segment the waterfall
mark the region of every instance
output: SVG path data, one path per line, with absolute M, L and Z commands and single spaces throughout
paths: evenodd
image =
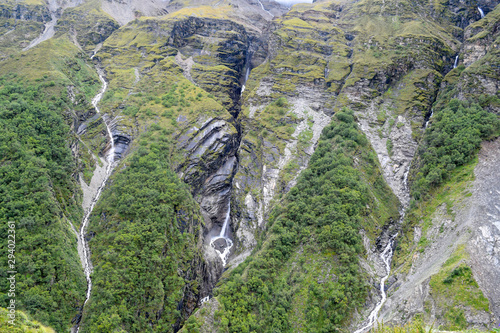
M 226 231 L 227 227 L 230 217 L 230 204 L 229 202 L 228 208 L 225 219 L 224 223 L 221 229 L 219 237 L 220 237 L 224 238 L 225 236 Z
M 427 128 L 431 118 L 432 118 L 433 114 L 433 109 L 431 109 L 431 113 L 428 119 L 425 124 L 424 129 L 425 129 Z
M 371 312 L 368 318 L 368 323 L 361 328 L 355 331 L 355 333 L 360 333 L 367 332 L 377 321 L 378 314 L 387 299 L 387 294 L 385 290 L 385 281 L 389 278 L 391 269 L 390 265 L 392 260 L 393 253 L 393 249 L 394 241 L 398 234 L 398 232 L 391 236 L 386 246 L 380 256 L 385 267 L 386 274 L 381 278 L 380 285 L 380 293 L 382 297 L 375 307 Z M 406 213 L 409 203 L 403 203 L 400 212 L 400 218 L 398 224 L 401 225 L 405 217 Z M 410 171 L 410 164 L 404 174 L 403 178 L 403 182 L 404 188 L 407 193 L 409 192 L 408 180 L 408 176 Z
M 483 11 L 480 7 L 477 7 L 479 12 L 480 12 L 481 18 L 481 19 L 485 17 L 485 15 Z
M 243 93 L 245 89 L 245 85 L 249 77 L 251 69 L 250 68 L 249 64 L 248 63 L 245 75 L 244 82 L 242 86 L 241 93 Z
M 103 76 L 102 70 L 98 70 L 98 72 L 99 78 L 102 84 L 102 88 L 98 94 L 93 98 L 92 103 L 92 104 L 97 112 L 98 113 L 100 113 L 100 109 L 97 106 L 105 92 L 107 90 L 108 84 L 105 80 Z M 108 165 L 108 169 L 113 162 L 114 162 L 115 148 L 115 144 L 113 136 L 111 131 L 110 124 L 105 121 L 104 122 L 106 126 L 107 132 L 110 138 L 110 142 L 111 146 L 109 151 L 107 155 Z
M 247 52 L 246 59 L 245 64 L 246 62 L 246 69 L 243 83 L 242 86 L 241 93 L 242 95 L 245 89 L 245 85 L 249 77 L 251 70 L 251 60 L 252 54 L 251 52 Z
M 459 59 L 459 55 L 457 55 L 454 62 L 453 68 L 456 68 L 458 64 Z
M 85 235 L 89 222 L 90 216 L 111 174 L 114 167 L 114 156 L 115 148 L 113 136 L 109 124 L 105 121 L 104 121 L 110 140 L 111 146 L 107 154 L 107 162 L 106 173 L 102 181 L 93 198 L 89 208 L 86 212 L 83 219 L 79 235 L 81 242 L 83 246 L 82 263 L 87 282 L 87 291 L 85 300 L 82 308 L 82 312 L 85 305 L 90 298 L 92 287 L 92 281 L 91 277 L 92 269 L 92 264 L 90 258 L 90 249 L 87 241 Z M 108 85 L 103 75 L 102 71 L 98 69 L 97 71 L 102 84 L 102 88 L 92 100 L 92 104 L 98 114 L 100 110 L 97 106 L 106 90 L 107 90 Z M 79 333 L 79 322 L 77 325 L 76 332 Z
M 274 15 L 267 10 L 265 8 L 260 0 L 257 0 L 260 5 L 262 9 L 263 10 L 269 14 L 270 16 L 274 18 Z
M 248 79 L 250 74 L 251 68 L 250 70 L 250 66 L 247 66 L 247 68 L 245 76 L 245 84 Z
M 386 275 L 381 279 L 380 286 L 380 290 L 382 298 L 377 304 L 370 314 L 368 320 L 368 324 L 361 328 L 354 332 L 356 333 L 362 333 L 373 326 L 373 325 L 377 320 L 378 313 L 387 299 L 387 295 L 385 291 L 385 282 L 388 278 L 390 274 L 390 266 L 392 258 L 393 251 L 392 249 L 395 237 L 397 236 L 397 233 L 391 237 L 384 250 L 380 255 L 381 258 L 385 266 L 386 271 Z
M 219 236 L 212 238 L 210 244 L 218 253 L 223 263 L 223 266 L 226 266 L 228 257 L 229 257 L 230 251 L 231 247 L 232 249 L 233 244 L 232 240 L 227 237 L 226 236 L 227 230 L 229 225 L 230 217 L 230 202 L 229 202 L 227 211 L 225 219 L 219 235 Z M 215 243 L 217 240 L 221 240 L 222 238 L 225 242 L 224 250 L 222 252 L 217 248 Z

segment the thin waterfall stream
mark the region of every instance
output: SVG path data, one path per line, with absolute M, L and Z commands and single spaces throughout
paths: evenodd
M 103 118 L 107 131 L 108 136 L 110 137 L 110 148 L 106 155 L 106 172 L 101 183 L 92 199 L 91 203 L 88 209 L 85 213 L 80 230 L 79 236 L 83 249 L 82 254 L 82 264 L 87 282 L 87 288 L 86 297 L 82 308 L 82 312 L 85 305 L 90 298 L 92 287 L 92 282 L 91 275 L 93 267 L 90 258 L 90 249 L 87 240 L 85 236 L 91 214 L 110 176 L 115 165 L 115 146 L 113 136 L 108 122 Z M 97 72 L 102 85 L 102 87 L 96 96 L 92 99 L 92 104 L 98 114 L 100 112 L 98 105 L 107 89 L 108 85 L 104 78 L 103 71 L 97 68 Z M 79 333 L 79 322 L 76 326 L 76 332 Z
M 362 327 L 353 333 L 362 333 L 366 332 L 376 323 L 378 318 L 378 314 L 387 299 L 387 294 L 385 290 L 385 281 L 389 278 L 391 270 L 391 263 L 393 255 L 393 251 L 394 241 L 398 234 L 399 233 L 394 233 L 390 238 L 380 256 L 384 266 L 386 274 L 381 278 L 380 282 L 380 286 L 379 290 L 382 297 L 380 301 L 378 301 L 375 307 L 371 312 L 368 318 L 367 324 Z M 405 217 L 406 211 L 409 205 L 405 200 L 402 200 L 402 205 L 400 213 L 400 218 L 397 224 L 401 225 Z M 403 184 L 405 189 L 407 193 L 409 192 L 408 183 L 408 177 L 410 169 L 409 165 L 404 174 L 403 179 Z
M 433 109 L 431 109 L 431 113 L 428 119 L 425 123 L 424 128 L 425 130 L 428 126 L 430 121 L 433 116 Z
M 248 66 L 246 70 L 244 81 L 244 83 L 242 85 L 241 93 L 242 95 L 245 89 L 245 85 L 249 77 L 251 69 L 249 65 Z

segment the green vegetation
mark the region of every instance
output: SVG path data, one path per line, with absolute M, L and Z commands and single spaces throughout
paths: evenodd
M 483 294 L 473 276 L 470 268 L 467 264 L 467 255 L 463 244 L 455 252 L 443 265 L 438 274 L 432 276 L 430 283 L 432 297 L 436 301 L 439 308 L 444 310 L 442 316 L 446 323 L 439 328 L 445 330 L 464 330 L 468 325 L 464 315 L 464 308 L 469 308 L 475 312 L 483 310 L 489 313 L 489 301 Z
M 412 192 L 414 198 L 418 199 L 427 194 L 431 188 L 439 186 L 451 171 L 473 159 L 478 148 L 483 140 L 490 138 L 500 130 L 500 119 L 495 115 L 484 111 L 479 105 L 453 100 L 443 109 L 435 112 L 432 124 L 424 134 L 423 141 L 418 151 L 418 172 L 413 179 Z
M 76 168 L 69 146 L 71 139 L 70 131 L 61 114 L 70 106 L 66 96 L 48 95 L 43 91 L 52 83 L 46 83 L 35 86 L 27 84 L 13 75 L 0 78 L 0 180 L 0 232 L 6 235 L 7 221 L 14 221 L 16 225 L 16 249 L 17 289 L 16 296 L 18 308 L 25 310 L 42 322 L 48 324 L 58 331 L 65 331 L 70 325 L 84 299 L 86 284 L 76 248 L 75 234 L 70 231 L 69 220 L 77 226 L 83 213 L 76 200 L 77 184 L 72 176 Z M 1 276 L 7 276 L 7 255 L 0 258 Z M 2 237 L 0 248 L 3 253 L 7 253 L 7 237 Z M 0 296 L 0 305 L 6 307 L 7 295 L 3 292 Z M 0 281 L 1 291 L 6 291 L 6 279 Z
M 443 332 L 440 330 L 434 329 L 433 325 L 427 325 L 420 316 L 416 318 L 403 326 L 390 326 L 383 324 L 378 324 L 377 327 L 370 330 L 370 333 L 434 333 Z M 478 329 L 462 329 L 459 331 L 454 330 L 454 332 L 471 333 L 479 333 L 485 331 Z M 490 332 L 500 332 L 499 328 L 487 331 Z
M 277 139 L 292 139 L 291 134 L 293 134 L 295 130 L 294 126 L 297 118 L 294 113 L 289 113 L 289 105 L 285 97 L 280 97 L 266 107 L 253 117 L 259 121 L 258 128 L 260 128 L 261 133 L 264 138 L 268 137 L 268 132 L 272 133 L 272 137 L 268 139 L 272 141 L 277 141 Z M 263 134 L 265 131 L 266 135 Z
M 234 269 L 215 293 L 224 310 L 216 312 L 216 320 L 220 321 L 219 331 L 224 332 L 293 332 L 300 328 L 307 331 L 326 332 L 338 329 L 347 321 L 352 311 L 363 303 L 366 293 L 365 277 L 357 264 L 359 255 L 364 252 L 359 231 L 365 224 L 371 212 L 367 207 L 375 204 L 372 192 L 368 188 L 362 172 L 352 165 L 354 156 L 361 157 L 362 165 L 373 168 L 375 161 L 365 137 L 358 129 L 351 111 L 336 113 L 335 120 L 325 128 L 308 168 L 300 175 L 297 185 L 290 191 L 283 203 L 274 209 L 269 221 L 270 228 L 265 240 L 257 254 Z M 381 186 L 382 191 L 390 193 L 387 187 Z M 381 208 L 377 207 L 373 210 L 378 212 Z M 379 226 L 385 222 L 378 220 Z M 397 205 L 393 209 L 397 212 Z
M 470 195 L 470 185 L 474 178 L 474 169 L 477 164 L 478 159 L 476 158 L 462 166 L 455 168 L 448 176 L 441 185 L 435 188 L 431 189 L 427 195 L 427 200 L 423 200 L 413 201 L 404 221 L 402 227 L 402 235 L 396 249 L 393 259 L 393 266 L 398 267 L 398 271 L 407 271 L 412 263 L 412 257 L 415 251 L 423 252 L 428 241 L 421 241 L 417 244 L 413 244 L 414 234 L 414 227 L 419 225 L 422 229 L 422 235 L 426 235 L 428 229 L 433 226 L 433 220 L 435 212 L 444 204 L 447 208 L 446 214 L 448 219 L 454 220 L 453 214 L 448 208 L 459 204 L 462 199 Z
M 22 311 L 15 311 L 15 325 L 12 325 L 7 321 L 11 320 L 6 316 L 9 314 L 8 310 L 4 308 L 0 308 L 0 333 L 55 333 L 54 330 L 39 323 L 33 320 Z
M 184 314 L 177 309 L 179 302 L 186 296 L 194 297 L 201 277 L 193 275 L 192 269 L 200 258 L 196 245 L 201 220 L 198 214 L 199 208 L 192 198 L 188 188 L 170 168 L 169 156 L 172 143 L 169 138 L 170 134 L 157 128 L 153 131 L 147 132 L 139 139 L 140 145 L 121 165 L 126 168 L 112 177 L 112 185 L 104 193 L 91 218 L 89 233 L 95 234 L 89 244 L 92 250 L 92 260 L 94 268 L 93 279 L 94 288 L 90 300 L 85 309 L 82 328 L 82 332 L 171 332 L 176 321 L 182 322 Z
M 309 90 L 316 96 L 323 112 L 329 115 L 345 106 L 364 112 L 380 105 L 376 120 L 381 140 L 386 132 L 405 126 L 395 118 L 399 114 L 411 121 L 414 137 L 420 139 L 422 115 L 429 110 L 442 81 L 445 63 L 460 47 L 456 36 L 470 35 L 457 26 L 452 7 L 440 0 L 424 6 L 421 2 L 366 0 L 344 5 L 334 1 L 297 5 L 289 12 L 275 19 L 271 45 L 258 45 L 264 21 L 251 28 L 253 18 L 242 20 L 230 5 L 191 7 L 183 0 L 172 2 L 170 8 L 184 7 L 161 18 L 140 17 L 122 28 L 101 9 L 100 1 L 92 0 L 60 12 L 56 37 L 27 52 L 17 53 L 44 29 L 41 22 L 0 18 L 0 73 L 15 72 L 28 79 L 17 83 L 13 76 L 0 82 L 0 221 L 17 221 L 20 263 L 20 307 L 60 331 L 66 331 L 83 300 L 85 285 L 67 219 L 77 226 L 81 218 L 80 195 L 75 179 L 81 172 L 86 183 L 91 180 L 96 157 L 105 143 L 102 119 L 89 120 L 86 133 L 77 141 L 66 124 L 76 124 L 91 114 L 88 102 L 100 84 L 82 49 L 89 54 L 98 43 L 105 42 L 94 60 L 105 69 L 109 87 L 101 108 L 115 119 L 120 130 L 134 137 L 132 151 L 116 170 L 92 218 L 90 232 L 94 269 L 94 290 L 84 314 L 82 331 L 131 332 L 170 331 L 185 319 L 185 312 L 193 309 L 200 277 L 193 271 L 202 264 L 197 247 L 201 221 L 190 191 L 171 170 L 185 162 L 184 153 L 174 149 L 172 137 L 191 128 L 198 128 L 210 118 L 229 119 L 243 103 L 242 117 L 233 123 L 243 132 L 241 155 L 247 147 L 249 164 L 238 160 L 249 184 L 260 183 L 258 170 L 275 168 L 288 143 L 298 140 L 280 173 L 272 206 L 278 203 L 259 238 L 255 256 L 225 275 L 217 292 L 220 307 L 215 317 L 221 331 L 328 332 L 347 326 L 353 310 L 364 302 L 367 288 L 358 260 L 363 255 L 360 228 L 372 241 L 386 221 L 398 219 L 398 203 L 381 176 L 376 156 L 356 125 L 351 111 L 338 112 L 332 124 L 326 128 L 309 165 L 289 194 L 282 198 L 283 190 L 308 161 L 305 152 L 313 138 L 312 124 L 294 137 L 298 120 L 284 96 L 298 105 L 295 97 Z M 466 184 L 473 176 L 474 154 L 480 143 L 499 130 L 498 120 L 485 110 L 500 105 L 496 97 L 480 95 L 479 106 L 453 102 L 437 108 L 431 128 L 425 133 L 412 177 L 414 202 L 404 226 L 406 242 L 399 242 L 395 263 L 410 251 L 410 228 L 422 222 L 423 237 L 411 250 L 422 251 L 433 240 L 425 235 L 435 209 L 444 204 L 451 220 L 454 200 L 467 194 Z M 484 309 L 484 300 L 476 295 L 469 268 L 462 261 L 450 264 L 432 279 L 434 293 L 446 298 L 446 307 L 464 303 L 450 303 L 454 296 L 469 297 L 475 309 Z M 457 96 L 452 86 L 462 73 L 471 75 L 469 96 L 485 90 L 475 86 L 477 73 L 497 80 L 497 53 L 488 55 L 468 68 L 458 67 L 443 81 L 450 96 Z M 474 24 L 470 40 L 493 45 L 499 9 Z M 249 45 L 253 51 L 252 64 L 267 60 L 253 71 L 243 96 L 250 105 L 238 101 L 239 85 Z M 44 0 L 7 1 L 8 7 L 18 3 L 31 6 L 30 17 L 48 13 Z M 398 328 L 378 328 L 382 332 L 425 332 L 423 325 L 417 322 Z M 446 314 L 451 328 L 464 328 L 463 313 L 450 311 Z M 191 317 L 185 327 L 188 332 L 198 332 L 204 325 Z M 262 193 L 250 185 L 245 190 L 260 204 Z M 78 142 L 76 162 L 68 146 Z M 395 145 L 388 138 L 386 148 L 391 156 Z M 215 156 L 218 152 L 202 156 L 201 163 Z M 443 286 L 456 292 L 449 296 Z
M 427 327 L 421 319 L 419 318 L 409 322 L 403 326 L 387 326 L 382 323 L 377 325 L 377 327 L 371 329 L 369 333 L 431 333 L 434 331 L 431 327 Z

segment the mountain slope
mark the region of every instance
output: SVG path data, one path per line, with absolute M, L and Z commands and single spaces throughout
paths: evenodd
M 0 2 L 0 70 L 4 109 L 2 147 L 5 186 L 0 218 L 19 223 L 19 308 L 56 330 L 151 332 L 166 331 L 353 331 L 366 325 L 369 314 L 381 300 L 380 281 L 388 274 L 381 253 L 395 254 L 385 288 L 388 297 L 378 317 L 394 324 L 404 324 L 414 317 L 444 329 L 492 328 L 499 316 L 496 208 L 496 141 L 488 142 L 498 133 L 498 2 L 392 1 L 324 1 L 287 7 L 272 1 L 18 1 L 4 0 Z M 92 290 L 86 303 L 86 282 L 78 261 L 87 243 L 90 254 Z M 95 200 L 88 228 L 80 231 L 82 218 Z M 42 199 L 32 202 L 23 197 L 37 186 Z

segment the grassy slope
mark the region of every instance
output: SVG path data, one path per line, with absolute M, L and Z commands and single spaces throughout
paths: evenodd
M 124 123 L 132 128 L 148 126 L 158 122 L 162 128 L 172 131 L 177 128 L 176 120 L 181 110 L 188 110 L 194 121 L 199 113 L 209 111 L 214 114 L 227 118 L 229 114 L 209 94 L 196 87 L 180 76 L 180 69 L 173 60 L 173 53 L 167 48 L 158 48 L 167 37 L 159 35 L 132 35 L 134 31 L 124 29 L 115 41 L 122 44 L 112 44 L 110 39 L 109 48 L 102 53 L 102 61 L 109 69 L 110 89 L 103 102 L 104 109 L 116 111 L 123 109 Z M 431 22 L 423 25 L 410 16 L 378 17 L 378 13 L 365 10 L 371 2 L 361 2 L 357 11 L 364 13 L 356 21 L 356 31 L 362 36 L 365 31 L 376 32 L 376 44 L 368 43 L 363 52 L 355 54 L 354 61 L 362 66 L 356 67 L 346 86 L 353 84 L 363 78 L 370 78 L 381 68 L 399 63 L 405 58 L 410 63 L 422 53 L 416 48 L 398 50 L 397 43 L 402 40 L 389 38 L 397 32 L 399 38 L 405 38 L 408 45 L 417 38 L 440 43 L 444 40 L 448 42 L 453 31 L 445 31 L 439 26 Z M 276 58 L 276 65 L 302 73 L 298 75 L 288 74 L 283 76 L 284 80 L 278 83 L 275 88 L 285 94 L 297 83 L 310 82 L 321 78 L 326 61 L 320 58 L 308 58 L 294 44 L 294 31 L 303 30 L 311 30 L 310 23 L 294 17 L 283 19 L 283 36 L 299 51 L 291 57 Z M 419 95 L 413 87 L 428 79 L 429 72 L 422 71 L 408 76 L 404 86 L 411 88 L 389 97 L 396 101 L 398 113 L 416 107 L 420 113 L 425 111 L 428 104 L 422 102 L 422 98 L 429 100 L 427 95 L 419 99 Z M 331 43 L 337 53 L 328 63 L 331 71 L 327 80 L 331 83 L 333 92 L 340 88 L 342 81 L 349 72 L 345 46 Z M 170 90 L 180 105 L 173 107 L 162 106 L 163 97 L 158 101 L 155 97 L 164 96 L 167 100 Z M 312 44 L 315 50 L 321 50 L 325 45 L 317 41 L 313 33 L 312 38 L 299 40 L 301 44 Z M 401 6 L 407 7 L 406 3 L 397 4 L 391 3 L 385 7 L 390 15 L 399 10 L 408 13 L 408 8 L 403 11 Z M 50 70 L 34 71 L 35 73 L 48 72 L 39 76 L 47 75 L 56 80 L 64 80 L 56 68 Z M 135 80 L 134 66 L 142 73 L 152 68 L 151 72 L 141 78 L 138 84 L 134 84 Z M 94 74 L 92 87 L 82 89 L 87 98 L 91 96 L 98 84 Z M 329 28 L 326 17 L 318 16 L 318 26 Z M 172 84 L 159 84 L 161 81 L 180 80 L 180 85 L 174 88 Z M 429 57 L 425 61 L 434 62 L 438 71 L 442 65 L 437 58 Z M 145 49 L 146 57 L 138 57 L 136 52 Z M 326 7 L 331 4 L 317 4 L 317 8 Z M 227 69 L 215 68 L 214 74 Z M 45 54 L 40 53 L 36 56 L 45 59 Z M 32 67 L 26 67 L 25 73 L 29 73 Z M 387 209 L 388 213 L 383 216 L 391 215 L 391 209 Z M 367 224 L 365 228 L 373 228 L 372 224 Z M 348 103 L 340 101 L 339 107 Z M 446 53 L 449 57 L 452 53 L 449 49 Z M 251 81 L 247 90 L 251 92 Z M 337 32 L 342 37 L 342 29 Z M 382 85 L 381 90 L 389 88 Z M 305 61 L 308 66 L 300 65 Z M 310 268 L 317 271 L 313 264 Z M 59 49 L 60 45 L 52 44 Z M 333 12 L 328 8 L 327 13 Z M 201 16 L 207 14 L 202 11 Z M 365 35 L 361 39 L 370 37 Z M 149 19 L 140 19 L 144 22 Z M 15 61 L 24 61 L 19 58 Z
M 52 328 L 44 326 L 38 322 L 33 320 L 22 311 L 16 311 L 15 315 L 16 317 L 14 321 L 15 325 L 11 325 L 8 321 L 9 320 L 7 316 L 9 314 L 8 310 L 4 308 L 0 308 L 0 333 L 56 333 Z
M 99 0 L 86 1 L 82 4 L 73 8 L 69 8 L 64 11 L 61 17 L 58 21 L 58 34 L 68 33 L 74 37 L 78 44 L 88 55 L 92 52 L 97 45 L 105 41 L 115 30 L 119 28 L 119 24 L 115 20 L 102 10 Z
M 481 106 L 484 110 L 493 111 L 498 110 L 499 100 L 498 92 L 488 90 L 483 83 L 498 77 L 493 72 L 499 58 L 496 50 L 488 47 L 493 40 L 498 39 L 498 33 L 493 28 L 499 17 L 500 7 L 498 7 L 484 18 L 474 23 L 466 29 L 466 45 L 474 44 L 487 51 L 485 56 L 468 67 L 461 65 L 449 72 L 443 80 L 442 88 L 433 109 L 438 112 L 447 106 L 450 100 L 459 96 Z M 431 188 L 428 194 L 414 204 L 410 210 L 403 226 L 404 232 L 395 256 L 394 265 L 400 271 L 406 271 L 411 265 L 411 257 L 415 251 L 423 252 L 431 241 L 426 238 L 426 230 L 432 226 L 432 216 L 436 209 L 444 204 L 449 212 L 466 197 L 470 195 L 469 187 L 474 177 L 474 168 L 478 161 L 474 157 L 473 160 L 449 173 L 441 185 Z M 478 310 L 483 309 L 487 310 L 487 303 L 472 276 L 466 271 L 461 277 L 464 288 L 454 284 L 444 284 L 445 278 L 460 264 L 467 271 L 467 254 L 460 249 L 443 266 L 440 272 L 431 278 L 432 297 L 437 299 L 437 307 L 442 309 L 447 329 L 463 329 L 468 326 L 464 319 L 462 310 L 463 306 Z M 417 245 L 413 243 L 413 231 L 415 226 L 420 226 L 422 230 L 422 237 Z M 419 179 L 418 169 L 418 163 L 414 163 L 414 167 L 409 179 Z M 460 55 L 461 61 L 468 58 L 473 49 L 467 48 L 464 55 Z M 425 141 L 426 137 L 425 133 L 421 144 L 425 151 Z M 457 304 L 463 305 L 457 311 Z M 498 126 L 496 130 L 494 135 L 498 135 Z M 454 217 L 450 214 L 449 218 L 453 221 Z M 454 292 L 446 292 L 447 288 Z M 491 125 L 496 121 L 489 121 Z
M 0 12 L 4 13 L 0 19 L 0 60 L 5 60 L 19 52 L 42 33 L 44 29 L 44 22 L 50 21 L 50 14 L 44 2 L 36 0 L 30 1 L 18 1 L 5 0 L 0 3 Z M 15 18 L 16 8 L 21 8 L 19 10 L 31 18 L 30 19 L 18 20 Z
M 84 313 L 82 332 L 111 331 L 141 332 L 172 331 L 172 326 L 178 321 L 183 321 L 182 314 L 177 308 L 183 296 L 196 293 L 202 278 L 194 273 L 194 268 L 200 260 L 200 254 L 197 248 L 200 223 L 199 208 L 192 198 L 188 188 L 170 168 L 169 157 L 172 143 L 165 131 L 158 126 L 141 136 L 138 148 L 123 161 L 117 169 L 125 169 L 114 175 L 109 186 L 95 210 L 88 230 L 95 235 L 90 242 L 92 253 L 94 290 Z

